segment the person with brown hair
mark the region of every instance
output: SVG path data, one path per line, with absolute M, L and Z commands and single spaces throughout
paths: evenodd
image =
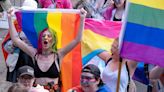
M 104 19 L 109 20 L 118 21 L 122 21 L 123 17 L 124 19 L 124 14 L 126 6 L 126 2 L 128 1 L 125 0 L 106 0 L 106 4 L 105 2 L 104 7 L 106 7 L 103 11 L 102 16 L 103 14 Z
M 126 4 L 127 1 L 125 0 L 113 0 L 114 2 L 114 6 L 116 10 L 113 17 L 113 21 L 122 21 L 125 10 Z

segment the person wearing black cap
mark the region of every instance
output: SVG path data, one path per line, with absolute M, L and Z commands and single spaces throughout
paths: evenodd
M 100 71 L 99 69 L 96 65 L 90 64 L 86 66 L 82 69 L 81 79 L 80 82 L 81 80 L 81 85 L 79 86 L 77 86 L 67 91 L 70 92 L 111 92 L 109 88 L 104 84 L 100 77 Z
M 20 83 L 24 85 L 25 87 L 30 88 L 32 87 L 35 80 L 34 73 L 34 69 L 31 67 L 26 65 L 21 67 L 18 69 L 18 83 Z
M 30 90 L 27 92 L 50 92 L 48 90 L 44 89 L 44 87 L 37 84 L 36 87 L 33 87 L 33 85 L 35 80 L 34 73 L 34 69 L 30 66 L 26 65 L 21 67 L 18 69 L 18 83 L 23 84 L 25 87 L 26 88 Z

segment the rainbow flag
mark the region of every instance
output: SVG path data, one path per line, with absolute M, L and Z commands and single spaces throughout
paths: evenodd
M 29 40 L 34 47 L 37 48 L 38 38 L 39 33 L 44 29 L 48 27 L 54 30 L 54 32 L 56 32 L 58 40 L 57 48 L 61 48 L 65 46 L 71 41 L 75 38 L 79 28 L 80 20 L 79 11 L 75 10 L 48 10 L 44 9 L 46 10 L 30 10 L 20 11 L 16 12 L 17 19 L 19 24 Z M 61 71 L 61 78 L 62 82 L 63 90 L 62 92 L 65 92 L 70 88 L 74 86 L 79 85 L 80 81 L 80 75 L 82 66 L 81 52 L 81 44 L 78 44 L 74 49 L 65 56 L 62 62 Z
M 85 31 L 83 32 L 82 45 L 82 60 L 83 65 L 87 64 L 93 57 L 102 52 L 105 50 L 110 52 L 111 46 L 114 40 L 114 39 L 118 37 L 120 32 L 122 23 L 120 22 L 114 22 L 106 20 L 87 19 L 85 21 Z
M 122 57 L 138 61 L 144 61 L 145 63 L 149 63 L 157 65 L 164 67 L 164 62 L 163 64 L 164 58 L 164 15 L 164 0 L 130 0 L 128 14 L 124 32 L 123 41 L 121 51 L 121 55 Z
M 122 23 L 120 22 L 114 22 L 103 20 L 90 19 L 86 19 L 85 22 L 85 29 L 83 33 L 82 42 L 67 55 L 64 58 L 62 63 L 62 67 L 61 71 L 62 75 L 63 91 L 61 92 L 65 92 L 70 88 L 71 88 L 80 84 L 80 75 L 82 67 L 82 65 L 85 65 L 91 58 L 105 50 L 110 51 L 111 45 L 113 43 L 114 39 L 118 37 L 121 27 Z M 20 11 L 16 13 L 17 18 L 19 24 L 22 28 L 27 37 L 35 48 L 37 48 L 38 35 L 40 31 L 47 27 L 54 29 L 57 34 L 58 40 L 58 48 L 60 48 L 68 44 L 75 36 L 78 30 L 80 18 L 79 20 L 79 14 L 75 13 L 70 13 L 73 11 L 68 10 L 56 11 L 40 10 L 28 11 L 30 10 L 26 11 Z

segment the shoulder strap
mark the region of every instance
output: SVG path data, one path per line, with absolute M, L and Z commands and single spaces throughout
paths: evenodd
M 107 65 L 112 59 L 111 57 L 110 57 L 105 64 L 106 67 Z
M 57 52 L 56 54 L 57 58 L 56 56 L 57 62 L 54 61 L 56 66 L 58 70 L 59 73 L 60 71 L 60 65 L 59 56 Z
M 146 76 L 147 80 L 148 78 L 149 84 L 147 86 L 147 92 L 152 92 L 152 87 L 153 87 L 150 81 L 149 74 L 149 65 L 144 63 L 144 72 Z
M 57 58 L 57 62 L 55 62 L 56 65 L 59 73 L 59 77 L 58 84 L 60 88 L 62 85 L 61 76 L 60 63 L 59 55 L 60 54 L 56 53 Z
M 128 83 L 127 88 L 127 92 L 129 92 L 130 79 L 130 75 L 129 68 L 127 62 L 124 64 L 126 64 L 126 68 L 128 73 Z
M 37 61 L 36 62 L 37 54 L 39 53 L 36 53 L 32 59 L 34 66 L 35 64 Z
M 144 64 L 144 72 L 147 78 L 149 79 L 149 75 L 148 64 Z

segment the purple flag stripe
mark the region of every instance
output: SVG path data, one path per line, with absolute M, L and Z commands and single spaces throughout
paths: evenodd
M 163 64 L 164 60 L 164 50 L 162 49 L 157 48 L 153 47 L 140 44 L 138 44 L 130 42 L 124 41 L 122 45 L 121 53 L 121 57 L 131 59 L 137 61 L 145 61 L 143 62 L 157 65 L 164 67 L 164 62 Z

